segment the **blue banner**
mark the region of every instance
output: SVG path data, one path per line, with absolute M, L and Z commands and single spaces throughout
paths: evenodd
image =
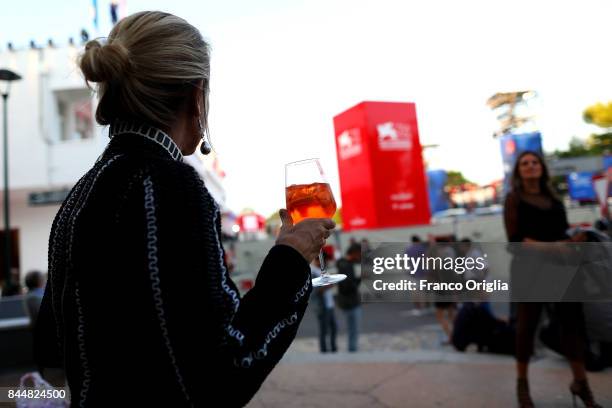
M 92 13 L 92 18 L 94 27 L 97 32 L 99 30 L 98 11 L 97 0 L 92 0 L 92 7 L 91 5 Z
M 608 168 L 612 167 L 612 155 L 604 155 L 603 158 L 603 170 L 607 172 Z
M 530 132 L 532 133 L 514 134 L 506 134 L 500 138 L 501 150 L 504 169 L 504 192 L 509 192 L 511 175 L 516 160 L 521 153 L 525 151 L 533 151 L 543 156 L 542 141 L 540 132 Z
M 445 170 L 427 170 L 428 189 L 428 193 L 431 213 L 434 214 L 434 213 L 448 209 L 449 205 L 446 192 L 444 190 L 447 180 L 447 175 Z
M 595 173 L 586 171 L 588 172 L 572 172 L 567 176 L 568 190 L 571 199 L 579 201 L 595 201 L 597 198 L 593 186 L 592 178 Z

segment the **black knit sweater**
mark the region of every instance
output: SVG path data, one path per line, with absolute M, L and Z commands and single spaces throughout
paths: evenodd
M 170 138 L 157 129 L 117 123 L 111 130 L 112 138 L 106 150 L 90 171 L 78 181 L 54 219 L 49 244 L 49 277 L 36 329 L 35 354 L 40 367 L 65 367 L 74 407 L 109 407 L 132 406 L 155 407 L 232 407 L 246 405 L 294 339 L 311 291 L 309 267 L 304 258 L 291 247 L 280 245 L 273 247 L 263 263 L 254 287 L 242 298 L 227 273 L 220 238 L 220 211 L 193 168 L 182 162 L 182 156 Z

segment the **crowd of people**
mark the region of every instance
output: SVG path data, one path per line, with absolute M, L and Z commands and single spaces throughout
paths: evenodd
M 520 407 L 527 408 L 535 406 L 530 392 L 528 370 L 538 327 L 541 327 L 539 338 L 544 345 L 566 357 L 573 377 L 569 390 L 572 397 L 580 399 L 588 407 L 599 407 L 587 378 L 587 370 L 596 371 L 612 365 L 612 333 L 605 328 L 612 326 L 610 303 L 584 304 L 577 302 L 514 302 L 510 304 L 508 316 L 497 317 L 486 296 L 473 301 L 458 303 L 451 299 L 416 291 L 411 299 L 415 315 L 420 315 L 432 309 L 444 335 L 442 343 L 452 345 L 457 351 L 464 351 L 473 343 L 479 351 L 514 355 L 516 362 L 516 396 Z M 590 233 L 571 229 L 562 202 L 551 188 L 546 164 L 537 153 L 527 151 L 518 156 L 513 174 L 512 190 L 506 195 L 504 219 L 508 242 L 528 244 L 550 242 L 580 243 L 589 240 Z M 355 264 L 359 262 L 358 254 L 367 256 L 370 250 L 366 239 L 360 245 L 353 239 L 345 256 L 337 262 L 338 272 L 349 275 L 346 283 L 338 286 L 336 300 L 347 316 L 348 350 L 356 352 L 358 325 L 353 324 L 361 314 L 358 295 L 360 279 L 354 277 Z M 480 247 L 468 238 L 458 239 L 454 236 L 428 236 L 425 241 L 415 234 L 405 252 L 411 258 L 428 257 L 453 258 L 457 257 L 482 258 L 483 253 Z M 337 323 L 335 319 L 333 289 L 325 288 L 315 291 L 315 297 L 322 306 L 317 314 L 320 324 L 321 352 L 336 351 Z M 427 269 L 420 267 L 410 272 L 410 278 L 448 282 L 457 279 L 488 280 L 489 264 L 484 268 L 468 268 L 462 275 L 443 269 Z M 514 253 L 510 267 L 510 281 L 515 285 L 521 285 L 527 274 L 532 273 L 524 256 Z M 594 227 L 604 230 L 607 224 L 599 222 Z M 319 273 L 316 262 L 312 267 L 313 276 Z M 542 322 L 543 311 L 548 312 Z M 330 336 L 331 343 L 327 343 L 326 336 Z

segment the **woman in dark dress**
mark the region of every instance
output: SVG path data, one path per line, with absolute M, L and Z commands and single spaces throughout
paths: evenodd
M 518 156 L 512 176 L 512 190 L 506 197 L 504 213 L 507 236 L 510 242 L 540 242 L 583 241 L 585 237 L 581 234 L 569 238 L 566 232 L 569 226 L 564 206 L 554 193 L 549 183 L 549 175 L 545 163 L 539 155 L 533 152 L 527 151 Z M 560 335 L 563 348 L 570 364 L 574 379 L 570 386 L 570 391 L 574 398 L 579 397 L 587 407 L 600 407 L 596 403 L 587 381 L 583 355 L 584 349 L 584 328 L 581 303 L 558 303 L 554 305 L 562 326 Z M 517 362 L 517 396 L 520 407 L 527 408 L 534 406 L 529 392 L 528 373 L 529 359 L 533 352 L 535 334 L 544 303 L 530 302 L 522 302 L 517 304 L 516 358 Z M 521 269 L 521 262 L 514 259 L 512 267 L 513 282 L 520 279 L 522 274 L 530 272 Z
M 100 125 L 110 125 L 108 147 L 91 169 L 76 184 L 54 219 L 49 244 L 49 275 L 36 329 L 35 352 L 39 367 L 60 367 L 65 369 L 73 407 L 239 407 L 249 401 L 292 342 L 305 311 L 311 290 L 310 262 L 316 257 L 335 224 L 329 219 L 306 220 L 293 226 L 286 210 L 280 210 L 283 224 L 276 243 L 265 259 L 253 287 L 243 298 L 229 277 L 221 243 L 221 221 L 219 208 L 194 169 L 183 161 L 183 155 L 192 155 L 206 134 L 209 78 L 209 48 L 198 30 L 179 17 L 160 12 L 140 12 L 118 22 L 105 42 L 89 41 L 79 63 L 86 81 L 98 84 L 99 102 L 95 116 Z

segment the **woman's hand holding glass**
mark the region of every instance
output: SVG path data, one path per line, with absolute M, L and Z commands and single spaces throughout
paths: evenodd
M 279 212 L 282 224 L 276 243 L 292 247 L 304 257 L 308 263 L 312 262 L 319 254 L 321 248 L 325 245 L 325 241 L 329 236 L 335 227 L 335 223 L 330 218 L 316 218 L 306 219 L 294 225 L 292 219 L 287 210 L 283 209 Z

